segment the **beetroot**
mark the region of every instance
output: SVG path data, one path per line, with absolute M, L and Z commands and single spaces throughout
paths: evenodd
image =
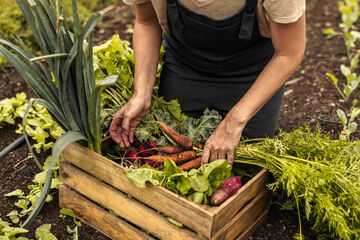
M 214 206 L 217 206 L 221 204 L 227 200 L 227 199 L 233 195 L 242 187 L 241 178 L 240 176 L 235 176 L 228 178 L 225 182 L 221 183 L 211 196 L 210 200 L 210 204 Z

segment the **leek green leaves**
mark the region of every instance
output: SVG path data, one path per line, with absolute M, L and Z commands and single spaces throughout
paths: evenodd
M 68 24 L 66 16 L 62 15 L 63 9 L 59 0 L 16 0 L 44 56 L 37 57 L 33 55 L 21 40 L 16 39 L 21 48 L 0 36 L 0 55 L 8 60 L 40 98 L 32 101 L 45 107 L 57 123 L 66 133 L 58 139 L 54 145 L 52 155 L 43 190 L 37 203 L 29 217 L 21 227 L 29 226 L 43 206 L 51 185 L 52 169 L 62 150 L 69 144 L 76 141 L 82 140 L 82 144 L 86 144 L 93 150 L 100 153 L 101 136 L 100 131 L 100 93 L 103 88 L 115 82 L 118 76 L 109 76 L 100 85 L 95 86 L 93 63 L 92 42 L 92 31 L 100 18 L 100 14 L 93 14 L 81 27 L 77 11 L 76 0 L 72 0 L 73 10 L 74 30 Z M 24 121 L 28 112 L 26 110 Z M 46 67 L 42 62 L 46 61 Z

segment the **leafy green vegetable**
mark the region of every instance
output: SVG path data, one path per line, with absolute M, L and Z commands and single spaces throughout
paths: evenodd
M 162 111 L 162 110 L 157 109 L 148 113 L 135 129 L 135 137 L 141 142 L 151 141 L 155 141 L 158 147 L 159 146 L 164 146 L 172 144 L 165 138 L 160 139 L 163 142 L 157 142 L 158 138 L 160 138 L 162 134 L 162 132 L 159 126 L 155 121 L 160 121 L 166 123 L 166 124 L 174 129 L 179 131 L 179 127 L 175 122 L 171 120 L 171 115 L 167 112 Z
M 222 119 L 222 117 L 217 111 L 213 110 L 205 109 L 202 116 L 201 117 L 197 119 L 193 118 L 188 118 L 183 121 L 181 126 L 181 130 L 180 133 L 189 138 L 195 143 L 205 143 L 206 141 L 215 129 Z
M 35 236 L 37 240 L 57 240 L 57 238 L 50 232 L 51 226 L 51 224 L 44 224 L 37 228 L 35 232 Z
M 22 237 L 16 238 L 15 236 L 16 234 L 27 233 L 28 231 L 27 229 L 15 227 L 11 227 L 9 223 L 4 221 L 0 218 L 0 240 L 29 240 L 26 238 Z
M 204 143 L 216 128 L 216 127 L 222 118 L 218 112 L 214 110 L 210 110 L 206 109 L 201 117 L 197 119 L 189 117 L 182 122 L 180 126 L 173 120 L 171 114 L 167 112 L 162 110 L 157 109 L 149 112 L 135 129 L 135 137 L 141 142 L 151 141 L 155 141 L 158 146 L 168 146 L 173 144 L 165 137 L 157 123 L 155 121 L 163 122 L 181 134 L 191 139 L 196 143 Z
M 81 221 L 79 221 L 76 217 L 74 211 L 70 209 L 63 208 L 61 209 L 60 210 L 59 218 L 60 217 L 64 219 L 67 215 L 68 216 L 72 217 L 75 224 L 80 227 L 81 225 Z
M 28 135 L 37 142 L 31 146 L 39 153 L 42 151 L 46 151 L 52 148 L 53 144 L 53 139 L 58 139 L 64 132 L 59 126 L 52 118 L 48 111 L 42 105 L 34 104 L 28 113 L 27 118 L 24 124 Z M 16 119 L 24 117 L 25 110 L 29 102 L 27 99 L 26 95 L 24 92 L 16 94 L 16 97 L 2 99 L 0 102 L 0 128 L 5 124 L 15 124 Z M 19 134 L 23 134 L 23 127 L 19 123 L 18 128 L 15 132 Z
M 208 204 L 208 199 L 218 186 L 230 176 L 231 172 L 231 165 L 228 165 L 226 160 L 219 160 L 203 165 L 198 169 L 193 169 L 188 172 L 181 171 L 171 159 L 166 159 L 164 166 L 164 171 L 159 171 L 148 166 L 137 169 L 126 169 L 127 176 L 136 186 L 143 188 L 146 186 L 146 182 L 149 182 L 157 186 L 162 186 L 189 200 L 202 204 Z
M 134 55 L 129 42 L 120 39 L 118 35 L 115 35 L 105 43 L 99 46 L 95 46 L 93 52 L 95 79 L 96 81 L 112 74 L 118 74 L 119 78 L 115 84 L 106 88 L 106 89 L 101 95 L 103 111 L 102 112 L 102 128 L 105 137 L 107 134 L 107 129 L 108 129 L 112 119 L 118 109 L 127 103 L 133 95 L 134 87 Z M 162 47 L 161 51 L 157 74 L 157 77 L 152 96 L 151 110 L 160 110 L 169 114 L 170 117 L 182 121 L 188 117 L 181 112 L 180 105 L 177 100 L 165 101 L 163 98 L 158 96 L 158 86 L 163 63 L 162 58 L 164 51 Z M 153 137 L 152 140 L 156 140 Z
M 18 222 L 17 220 L 27 215 L 34 209 L 35 205 L 39 198 L 45 182 L 49 164 L 51 159 L 50 155 L 45 161 L 43 167 L 44 171 L 41 172 L 35 175 L 33 182 L 34 184 L 29 185 L 28 187 L 30 191 L 28 195 L 24 195 L 24 193 L 22 190 L 18 189 L 4 195 L 4 196 L 9 197 L 16 197 L 19 199 L 13 204 L 22 210 L 19 213 L 16 209 L 8 214 L 8 215 L 12 220 L 15 223 L 14 221 Z M 53 174 L 52 175 L 52 181 L 49 189 L 58 189 L 61 183 L 58 176 L 58 170 L 59 166 L 58 160 L 52 170 Z M 48 194 L 45 201 L 49 202 L 53 200 L 52 194 Z

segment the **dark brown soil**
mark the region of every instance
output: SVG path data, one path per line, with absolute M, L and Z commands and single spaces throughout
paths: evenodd
M 322 1 L 307 1 L 307 49 L 305 59 L 297 71 L 290 79 L 286 87 L 286 92 L 278 128 L 287 131 L 291 131 L 309 122 L 313 127 L 319 122 L 324 132 L 328 132 L 333 139 L 338 138 L 342 128 L 339 124 L 329 123 L 317 120 L 320 117 L 331 120 L 337 120 L 336 109 L 340 108 L 348 112 L 352 104 L 343 101 L 330 80 L 325 77 L 326 72 L 334 73 L 337 77 L 342 77 L 339 68 L 340 64 L 347 63 L 345 57 L 334 57 L 334 53 L 346 51 L 341 36 L 327 41 L 320 31 L 328 27 L 337 28 L 340 18 L 337 8 L 337 0 L 324 0 Z M 24 146 L 11 153 L 0 161 L 0 218 L 10 222 L 6 214 L 15 209 L 14 205 L 15 199 L 4 197 L 4 194 L 19 188 L 28 193 L 27 185 L 31 184 L 34 175 L 39 171 L 32 159 L 28 159 L 28 148 Z M 264 225 L 256 231 L 251 239 L 268 240 L 280 240 L 293 239 L 293 235 L 299 231 L 298 217 L 296 213 L 291 211 L 281 211 L 279 205 L 273 204 L 270 210 L 268 219 Z M 127 25 L 132 24 L 134 17 L 134 9 L 119 3 L 119 6 L 109 9 L 103 17 L 95 32 L 95 44 L 101 44 L 115 33 L 119 33 L 122 39 L 131 40 L 131 35 L 126 33 Z M 64 219 L 59 218 L 59 209 L 57 199 L 57 192 L 53 192 L 54 200 L 46 204 L 38 217 L 25 236 L 33 239 L 35 229 L 42 224 L 47 223 L 52 224 L 52 231 L 60 240 L 72 239 L 65 229 L 67 225 L 74 227 L 74 224 L 70 218 Z M 11 97 L 20 92 L 26 92 L 29 97 L 35 97 L 35 95 L 19 76 L 14 69 L 9 69 L 5 72 L 0 73 L 0 99 Z M 16 126 L 7 126 L 0 130 L 0 150 L 4 148 L 19 136 L 14 133 Z M 92 239 L 101 240 L 110 239 L 84 224 L 79 230 L 79 240 Z M 304 219 L 302 225 L 306 239 L 314 239 L 310 224 Z M 353 139 L 360 139 L 360 129 L 353 135 Z M 49 153 L 45 153 L 39 158 L 43 161 Z M 359 88 L 352 96 L 360 96 Z

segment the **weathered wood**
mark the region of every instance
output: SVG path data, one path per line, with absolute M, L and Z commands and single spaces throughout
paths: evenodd
M 88 200 L 66 186 L 62 184 L 59 189 L 59 204 L 61 208 L 68 208 L 72 209 L 77 217 L 87 224 L 91 226 L 104 234 L 114 240 L 122 240 L 126 239 L 137 240 L 149 240 L 153 239 L 153 238 L 118 218 L 112 215 L 108 212 L 103 209 L 92 203 Z
M 266 190 L 259 194 L 234 217 L 219 231 L 216 234 L 211 240 L 223 240 L 234 239 L 240 234 L 250 228 L 252 222 L 256 220 L 258 216 L 260 216 L 267 208 L 270 196 L 270 192 L 266 188 Z
M 159 187 L 148 184 L 146 188 L 143 189 L 138 187 L 128 180 L 123 168 L 118 164 L 78 144 L 71 144 L 62 152 L 61 157 L 63 160 L 67 161 L 111 185 L 130 195 L 140 201 L 156 209 L 160 209 L 162 213 L 178 221 L 183 223 L 187 226 L 203 236 L 210 238 L 212 233 L 212 229 L 214 214 L 210 211 L 195 204 L 162 187 Z
M 262 225 L 264 224 L 267 218 L 268 212 L 268 210 L 265 210 L 252 224 L 252 225 L 239 236 L 235 239 L 238 240 L 246 240 L 251 236 L 252 236 L 255 231 Z
M 236 194 L 231 197 L 225 202 L 222 204 L 213 212 L 215 215 L 214 223 L 212 231 L 212 235 L 216 234 L 219 230 L 225 226 L 233 217 L 236 212 L 244 206 L 244 204 L 256 196 L 260 193 L 266 188 L 266 184 L 268 180 L 269 172 L 265 169 L 263 169 L 256 175 L 239 190 Z
M 170 223 L 167 219 L 155 211 L 133 199 L 130 198 L 114 188 L 101 182 L 95 178 L 81 170 L 68 163 L 61 161 L 60 173 L 59 176 L 61 181 L 65 184 L 103 206 L 114 211 L 115 213 L 129 221 L 139 226 L 156 236 L 162 239 L 184 240 L 185 239 L 202 239 L 198 236 L 189 230 L 179 228 Z

